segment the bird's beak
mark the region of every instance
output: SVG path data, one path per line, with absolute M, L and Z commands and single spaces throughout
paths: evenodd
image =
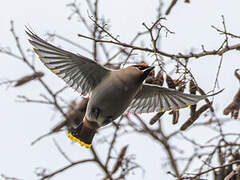
M 142 82 L 146 79 L 149 74 L 155 67 L 153 66 L 149 66 L 145 69 L 144 70 L 142 76 L 141 74 L 140 82 Z
M 143 75 L 145 77 L 147 77 L 151 71 L 156 67 L 152 66 L 149 66 L 144 70 Z
M 147 71 L 148 73 L 148 74 L 156 67 L 152 66 L 148 66 L 144 71 L 144 72 Z

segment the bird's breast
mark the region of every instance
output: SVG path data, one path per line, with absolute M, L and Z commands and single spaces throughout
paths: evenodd
M 110 77 L 110 78 L 101 83 L 93 90 L 91 95 L 90 98 L 88 108 L 88 113 L 90 113 L 92 108 L 99 108 L 101 112 L 100 114 L 102 119 L 109 117 L 111 117 L 113 120 L 120 116 L 127 108 L 131 102 L 138 90 L 138 86 L 130 83 L 126 83 L 120 79 L 118 78 L 114 78 Z

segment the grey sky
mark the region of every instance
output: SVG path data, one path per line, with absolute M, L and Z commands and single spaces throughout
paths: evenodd
M 44 167 L 54 170 L 64 166 L 67 162 L 58 152 L 53 143 L 52 138 L 44 139 L 34 146 L 30 146 L 30 143 L 48 130 L 57 123 L 57 118 L 50 120 L 53 114 L 53 110 L 48 106 L 33 104 L 15 103 L 16 95 L 26 95 L 30 97 L 39 97 L 39 93 L 44 92 L 36 82 L 32 82 L 21 88 L 10 88 L 6 91 L 4 87 L 0 87 L 0 119 L 1 123 L 0 130 L 0 140 L 1 144 L 0 155 L 0 172 L 10 176 L 15 176 L 24 179 L 37 179 L 33 172 L 35 167 Z M 162 50 L 173 53 L 178 52 L 188 52 L 193 48 L 200 49 L 202 44 L 209 50 L 218 48 L 224 37 L 219 36 L 217 32 L 210 27 L 212 25 L 222 28 L 221 19 L 222 14 L 225 16 L 226 24 L 230 32 L 240 34 L 239 11 L 240 1 L 234 0 L 225 1 L 223 0 L 207 0 L 195 1 L 191 0 L 191 4 L 185 4 L 181 0 L 172 11 L 170 16 L 167 17 L 166 26 L 176 33 L 163 39 L 161 44 Z M 71 0 L 58 1 L 56 0 L 49 1 L 45 0 L 39 1 L 33 1 L 27 0 L 15 1 L 11 0 L 2 2 L 0 8 L 0 46 L 9 46 L 16 50 L 14 41 L 9 31 L 10 27 L 10 20 L 14 20 L 15 24 L 15 29 L 20 37 L 20 39 L 25 48 L 30 47 L 24 32 L 24 25 L 30 25 L 39 36 L 44 36 L 47 31 L 56 32 L 79 43 L 87 48 L 91 48 L 90 43 L 77 37 L 77 33 L 86 33 L 82 25 L 74 18 L 70 21 L 66 19 L 71 12 L 66 6 Z M 111 28 L 111 32 L 115 35 L 119 35 L 121 40 L 127 42 L 138 32 L 145 30 L 141 23 L 151 24 L 156 14 L 157 1 L 143 0 L 124 0 L 118 1 L 106 0 L 100 3 L 101 9 L 100 13 L 110 20 Z M 169 168 L 159 171 L 161 164 L 165 158 L 164 154 L 157 144 L 151 143 L 149 138 L 135 135 L 129 135 L 121 139 L 118 146 L 122 146 L 126 144 L 132 144 L 128 152 L 135 153 L 140 165 L 147 169 L 144 179 L 155 179 L 157 178 L 172 179 L 164 173 L 169 170 Z M 221 109 L 228 104 L 239 85 L 233 76 L 234 69 L 240 67 L 239 52 L 232 52 L 224 55 L 223 67 L 220 72 L 219 81 L 220 89 L 225 88 L 224 92 L 217 96 L 214 103 Z M 220 58 L 208 56 L 203 58 L 191 60 L 191 68 L 200 86 L 207 92 L 212 90 Z M 29 70 L 24 64 L 10 57 L 0 54 L 0 79 L 5 78 L 14 79 L 26 74 Z M 96 176 L 101 173 L 94 164 L 85 164 L 85 165 L 73 168 L 54 178 L 59 180 L 68 179 L 96 179 Z M 83 157 L 89 157 L 88 150 L 80 147 L 76 144 L 72 145 L 64 132 L 54 137 L 73 160 L 77 160 Z M 45 72 L 46 76 L 44 79 L 50 82 L 52 88 L 58 89 L 64 85 L 63 81 L 59 79 L 53 74 L 37 62 L 36 64 L 39 69 Z M 65 93 L 66 99 L 73 99 L 79 96 L 77 93 L 70 89 Z M 170 129 L 177 129 L 181 125 L 173 126 L 167 117 L 165 126 Z M 58 44 L 65 48 L 76 52 L 76 48 L 65 44 L 59 41 Z M 130 175 L 128 179 L 138 179 L 142 177 L 138 170 L 135 175 Z M 104 145 L 97 146 L 103 153 L 106 148 Z M 191 133 L 195 136 L 199 136 L 199 132 L 192 132 L 190 129 L 187 133 Z M 87 15 L 83 2 L 82 9 L 84 14 Z M 201 135 L 200 139 L 204 140 L 205 135 Z M 150 60 L 153 57 L 148 56 Z

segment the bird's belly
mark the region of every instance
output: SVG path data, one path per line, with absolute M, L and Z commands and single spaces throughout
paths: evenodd
M 96 91 L 93 91 L 90 97 L 89 108 L 93 107 L 97 107 L 101 110 L 103 118 L 104 117 L 112 117 L 112 119 L 115 119 L 121 115 L 127 108 L 131 102 L 136 92 L 135 88 L 131 90 L 130 91 L 128 87 L 124 87 L 120 88 L 113 85 L 103 88 L 96 89 Z

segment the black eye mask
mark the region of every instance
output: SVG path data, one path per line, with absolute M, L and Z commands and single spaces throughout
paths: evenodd
M 148 65 L 134 65 L 135 68 L 136 66 L 139 70 L 143 70 L 149 67 Z

